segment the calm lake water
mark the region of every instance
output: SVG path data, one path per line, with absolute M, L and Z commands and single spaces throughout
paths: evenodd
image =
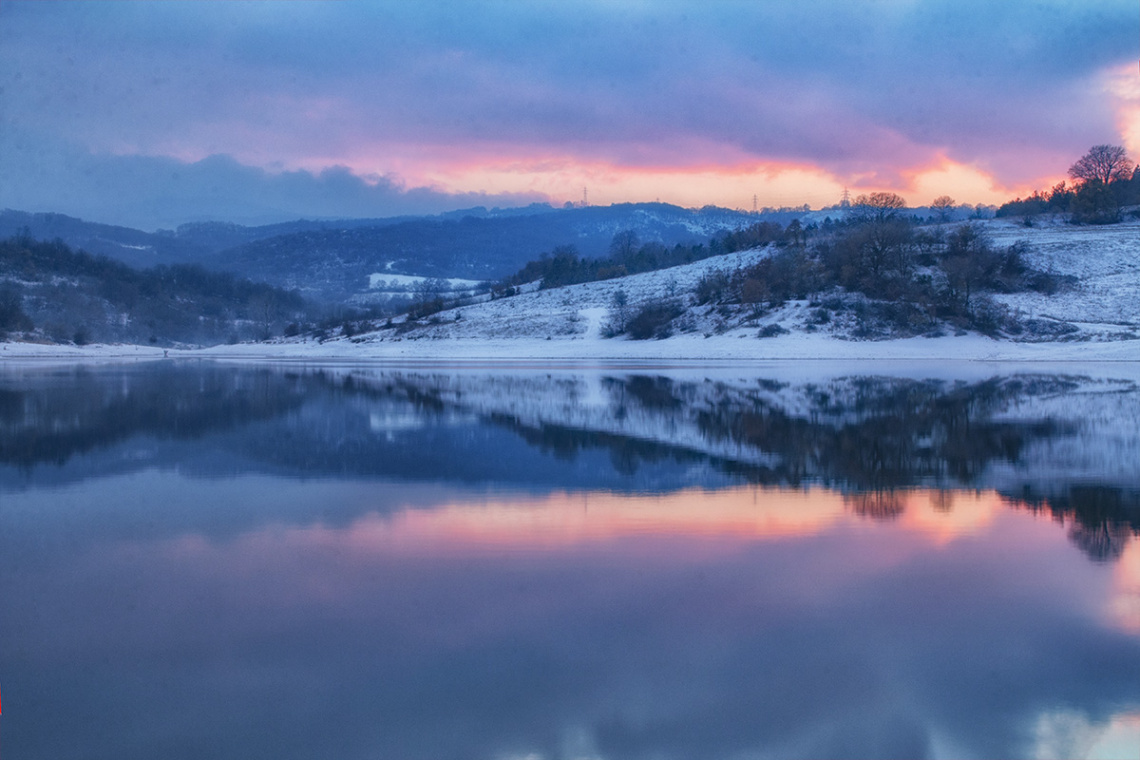
M 867 366 L 675 367 L 251 367 L 169 362 L 125 367 L 0 370 L 0 682 L 7 705 L 0 742 L 10 758 L 177 758 L 610 759 L 1140 757 L 1140 391 L 1134 367 L 1094 372 L 915 369 L 868 377 Z

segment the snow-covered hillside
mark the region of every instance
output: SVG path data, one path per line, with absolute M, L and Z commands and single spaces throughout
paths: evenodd
M 618 290 L 625 291 L 631 310 L 647 302 L 687 297 L 702 276 L 714 271 L 729 271 L 743 267 L 766 255 L 766 251 L 750 251 L 707 259 L 691 264 L 617 279 L 544 290 L 526 288 L 517 296 L 484 302 L 441 312 L 425 325 L 406 332 L 396 329 L 383 330 L 365 337 L 357 344 L 403 336 L 407 340 L 456 340 L 522 338 L 540 339 L 553 338 L 599 339 Z
M 1025 263 L 1037 269 L 1076 277 L 1079 282 L 1075 288 L 1047 297 L 1039 294 L 1023 293 L 996 296 L 997 300 L 1027 315 L 1071 322 L 1087 332 L 1114 332 L 1113 327 L 1140 328 L 1140 219 L 1109 226 L 1073 226 L 1058 220 L 1029 229 L 1009 221 L 991 219 L 984 227 L 998 245 L 1006 246 L 1022 239 L 1030 244 Z
M 1076 278 L 1077 284 L 1052 295 L 1030 292 L 993 296 L 1019 318 L 1044 323 L 1065 323 L 1055 340 L 999 339 L 947 329 L 939 336 L 881 340 L 855 340 L 848 310 L 821 321 L 817 302 L 792 301 L 758 315 L 747 309 L 691 305 L 693 287 L 710 272 L 733 272 L 771 254 L 769 248 L 729 254 L 677 267 L 617 279 L 545 290 L 525 285 L 517 296 L 492 300 L 486 294 L 481 301 L 442 311 L 415 324 L 399 319 L 372 331 L 346 337 L 335 333 L 320 340 L 304 335 L 272 342 L 217 347 L 189 354 L 239 358 L 394 358 L 459 360 L 514 359 L 846 359 L 1140 361 L 1140 219 L 1106 227 L 1082 227 L 1046 222 L 1030 229 L 1004 219 L 981 222 L 996 246 L 1003 248 L 1021 240 L 1027 242 L 1026 263 L 1038 270 Z M 668 339 L 643 341 L 607 337 L 617 292 L 624 291 L 631 314 L 641 305 L 673 299 L 689 307 Z M 10 346 L 8 356 L 68 353 L 63 348 Z M 86 354 L 115 353 L 117 348 L 84 348 Z
M 545 290 L 529 287 L 512 297 L 474 303 L 441 312 L 418 324 L 396 322 L 373 332 L 321 342 L 299 338 L 266 345 L 217 348 L 212 353 L 231 355 L 261 355 L 471 358 L 801 358 L 992 359 L 996 360 L 1091 359 L 1140 360 L 1140 247 L 1140 220 L 1107 227 L 1079 227 L 1056 223 L 1029 229 L 1008 221 L 992 220 L 981 224 L 1000 248 L 1021 240 L 1028 243 L 1027 263 L 1040 271 L 1076 277 L 1079 284 L 1053 295 L 1030 292 L 994 296 L 1020 318 L 1070 323 L 1072 331 L 1053 341 L 1034 343 L 965 334 L 886 340 L 853 340 L 847 314 L 821 322 L 816 304 L 796 300 L 757 316 L 747 310 L 693 305 L 675 324 L 674 334 L 666 340 L 634 341 L 625 337 L 607 338 L 606 326 L 615 316 L 615 294 L 624 291 L 630 313 L 642 305 L 675 299 L 689 306 L 692 292 L 699 280 L 715 271 L 728 273 L 747 266 L 770 254 L 770 248 L 734 253 L 668 269 L 617 279 Z

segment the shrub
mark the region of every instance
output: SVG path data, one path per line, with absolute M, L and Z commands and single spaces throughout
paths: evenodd
M 742 303 L 749 304 L 756 304 L 761 303 L 768 298 L 769 292 L 767 285 L 763 280 L 746 277 L 742 285 L 741 296 Z
M 629 321 L 627 325 L 627 331 L 631 338 L 637 340 L 644 340 L 652 338 L 660 339 L 669 337 L 672 333 L 672 321 L 683 314 L 684 310 L 680 303 L 671 300 L 647 304 L 641 307 L 638 311 Z
M 23 301 L 20 293 L 16 288 L 7 287 L 0 291 L 0 337 L 4 336 L 8 331 L 23 330 L 30 330 L 34 327 L 32 321 L 23 310 Z
M 1096 180 L 1084 183 L 1077 192 L 1071 204 L 1072 216 L 1072 222 L 1080 224 L 1111 224 L 1121 221 L 1120 210 L 1115 195 L 1109 186 Z
M 729 290 L 730 283 L 728 275 L 718 271 L 714 271 L 704 276 L 698 281 L 694 293 L 697 304 L 718 303 L 723 300 Z
M 1079 328 L 1069 323 L 1046 319 L 1032 318 L 1023 321 L 1020 325 L 1026 338 L 1030 340 L 1052 340 L 1079 332 Z

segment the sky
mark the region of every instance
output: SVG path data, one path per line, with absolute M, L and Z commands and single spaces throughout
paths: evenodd
M 56 212 L 150 229 L 209 218 L 255 224 L 304 217 L 377 217 L 534 202 L 603 204 L 660 200 L 690 207 L 825 206 L 850 193 L 891 190 L 919 206 L 944 193 L 967 203 L 997 203 L 1064 180 L 1068 166 L 1094 144 L 1119 144 L 1140 156 L 1140 5 L 1134 0 L 614 0 L 411 2 L 404 0 L 137 0 L 133 2 L 0 0 L 0 208 Z

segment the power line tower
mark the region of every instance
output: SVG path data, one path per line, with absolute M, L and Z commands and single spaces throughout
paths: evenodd
M 587 188 L 583 186 L 582 206 L 587 208 L 588 204 L 588 199 Z
M 849 208 L 851 204 L 850 199 L 848 188 L 844 187 L 843 193 L 840 205 L 843 208 Z
M 752 201 L 752 211 L 754 214 L 758 213 L 758 197 L 754 193 Z

